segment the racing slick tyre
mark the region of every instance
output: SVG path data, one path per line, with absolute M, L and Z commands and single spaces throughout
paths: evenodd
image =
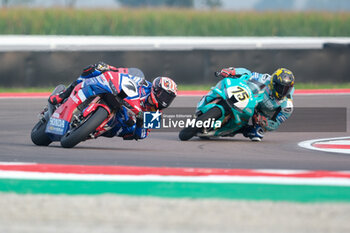
M 182 141 L 186 141 L 190 139 L 198 133 L 203 128 L 189 127 L 181 130 L 179 134 L 179 139 Z M 217 119 L 220 118 L 222 114 L 221 110 L 217 107 L 213 107 L 213 108 L 209 110 L 203 114 L 197 117 L 197 120 L 206 121 L 204 120 L 215 118 L 213 119 Z
M 46 119 L 42 119 L 34 126 L 31 132 L 31 139 L 34 144 L 40 146 L 48 146 L 52 141 L 49 137 L 45 132 L 46 127 L 47 125 L 47 121 Z
M 61 146 L 65 148 L 71 148 L 73 147 L 82 141 L 84 141 L 91 133 L 95 131 L 98 126 L 108 117 L 108 113 L 106 109 L 99 107 L 86 121 L 76 128 L 74 128 L 66 133 L 61 139 Z

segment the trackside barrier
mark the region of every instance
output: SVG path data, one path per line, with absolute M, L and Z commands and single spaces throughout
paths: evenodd
M 180 84 L 212 84 L 218 82 L 212 73 L 226 66 L 244 67 L 259 72 L 270 73 L 279 67 L 285 67 L 291 69 L 294 73 L 298 82 L 349 82 L 350 65 L 350 38 L 212 38 L 195 38 L 123 37 L 72 37 L 2 36 L 0 40 L 0 85 L 6 87 L 24 87 L 53 86 L 59 83 L 67 84 L 79 76 L 83 68 L 98 61 L 103 61 L 121 67 L 137 67 L 143 70 L 149 80 L 161 75 L 171 77 Z

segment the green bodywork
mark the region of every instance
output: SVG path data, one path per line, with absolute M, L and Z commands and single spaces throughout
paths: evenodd
M 214 107 L 218 107 L 222 111 L 222 115 L 218 120 L 222 123 L 220 128 L 215 128 L 209 132 L 208 132 L 206 136 L 226 136 L 236 131 L 249 122 L 249 119 L 253 116 L 255 107 L 263 100 L 263 89 L 259 85 L 248 79 L 252 76 L 249 74 L 245 74 L 237 78 L 225 78 L 220 81 L 213 87 L 211 89 L 207 95 L 203 97 L 197 105 L 197 112 L 205 113 L 206 112 Z M 228 114 L 222 105 L 218 103 L 217 99 L 222 99 L 227 102 L 230 107 L 231 113 L 229 120 L 223 121 Z

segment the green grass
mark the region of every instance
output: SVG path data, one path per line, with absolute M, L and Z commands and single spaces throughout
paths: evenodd
M 296 90 L 297 89 L 342 89 L 346 88 L 350 89 L 350 83 L 340 83 L 336 84 L 332 83 L 299 83 L 295 85 Z M 10 92 L 11 93 L 29 92 L 33 93 L 38 92 L 52 92 L 54 88 L 55 87 L 29 87 L 31 88 L 20 87 L 10 88 L 0 87 L 0 93 Z M 210 85 L 196 85 L 192 84 L 186 85 L 180 84 L 182 85 L 178 85 L 178 90 L 210 90 L 211 87 L 215 85 L 216 84 Z
M 0 12 L 0 34 L 55 35 L 108 35 L 131 36 L 316 36 L 350 36 L 350 12 L 268 12 L 240 12 L 218 11 L 200 11 L 185 9 L 129 9 L 107 10 L 98 9 L 98 15 L 95 10 L 70 9 L 58 8 L 54 9 L 2 8 Z

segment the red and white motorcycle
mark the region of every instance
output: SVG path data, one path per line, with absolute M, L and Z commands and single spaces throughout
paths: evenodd
M 47 146 L 54 141 L 60 141 L 62 147 L 71 148 L 84 140 L 97 138 L 109 130 L 113 127 L 112 122 L 123 105 L 128 109 L 128 114 L 136 122 L 136 115 L 141 111 L 140 102 L 140 92 L 138 86 L 130 77 L 128 73 L 121 73 L 113 71 L 108 71 L 98 76 L 87 79 L 77 85 L 74 89 L 69 97 L 61 104 L 55 106 L 49 103 L 40 116 L 40 120 L 34 127 L 31 132 L 31 138 L 34 144 L 41 146 Z M 65 89 L 65 85 L 60 85 L 55 88 L 52 94 L 57 94 Z

